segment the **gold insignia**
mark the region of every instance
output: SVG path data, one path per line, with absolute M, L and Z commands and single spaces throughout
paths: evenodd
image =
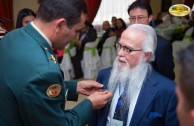
M 50 59 L 54 61 L 55 65 L 57 63 L 57 59 L 52 55 L 51 55 Z
M 170 14 L 171 14 L 175 16 L 185 16 L 189 14 L 190 12 L 190 8 L 187 6 L 183 4 L 178 4 L 171 6 L 169 9 Z
M 61 91 L 61 85 L 57 84 L 54 84 L 52 85 L 48 88 L 46 92 L 49 97 L 55 97 L 59 95 Z

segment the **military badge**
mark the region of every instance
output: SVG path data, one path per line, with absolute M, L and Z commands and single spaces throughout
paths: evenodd
M 57 84 L 54 84 L 52 85 L 47 89 L 46 94 L 50 97 L 55 97 L 59 95 L 61 91 L 61 85 Z
M 57 59 L 52 55 L 51 55 L 50 59 L 54 61 L 55 65 L 57 63 Z

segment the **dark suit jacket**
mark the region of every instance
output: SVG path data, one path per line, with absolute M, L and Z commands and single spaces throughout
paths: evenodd
M 152 64 L 152 66 L 154 69 L 155 70 L 161 74 L 172 80 L 176 79 L 175 78 L 174 69 L 174 62 L 172 54 L 172 44 L 168 41 L 162 37 L 157 35 L 157 47 L 155 53 L 155 60 Z
M 178 121 L 176 115 L 176 108 L 177 100 L 175 94 L 175 86 L 174 82 L 162 76 L 153 70 L 147 77 L 147 78 L 144 82 L 142 88 L 138 97 L 137 101 L 132 117 L 130 124 L 130 126 L 179 126 Z M 109 111 L 111 101 L 105 107 L 99 110 L 95 111 L 94 111 L 89 123 L 89 126 L 106 126 L 107 118 Z M 111 69 L 110 67 L 99 72 L 97 79 L 98 82 L 104 84 L 104 88 L 106 89 L 109 80 Z
M 93 26 L 92 25 L 90 26 L 89 24 L 88 29 L 88 31 L 87 31 L 85 36 L 83 40 L 82 41 L 81 45 L 80 46 L 76 46 L 76 55 L 73 57 L 71 59 L 73 66 L 76 71 L 74 71 L 76 77 L 78 77 L 78 78 L 83 76 L 82 68 L 81 66 L 81 62 L 83 58 L 84 48 L 86 43 L 91 42 L 95 42 L 95 41 L 97 38 L 97 33 Z M 80 34 L 80 38 L 81 36 L 83 34 Z
M 92 26 L 88 26 L 88 31 L 87 31 L 85 36 L 83 40 L 82 41 L 81 46 L 77 46 L 76 49 L 76 55 L 80 55 L 83 59 L 83 54 L 84 48 L 86 43 L 90 42 L 94 42 L 97 38 L 97 33 L 93 26 L 91 25 Z M 81 35 L 84 33 L 81 33 L 80 36 L 81 38 Z
M 92 113 L 92 104 L 90 100 L 85 100 L 73 109 L 71 110 L 64 110 L 65 102 L 65 90 L 68 89 L 68 99 L 72 100 L 76 100 L 77 97 L 76 92 L 76 88 L 77 84 L 73 81 L 68 81 L 64 89 L 63 77 L 58 63 L 55 63 L 51 57 L 51 55 L 56 56 L 52 50 L 52 49 L 43 37 L 33 28 L 31 24 L 29 24 L 23 28 L 17 29 L 7 34 L 0 42 L 0 55 L 1 59 L 0 66 L 0 126 L 57 126 L 61 125 L 68 126 L 77 126 L 86 125 L 87 122 Z M 47 93 L 47 91 L 51 85 L 56 84 L 61 86 L 61 90 L 59 95 L 55 97 L 50 97 Z

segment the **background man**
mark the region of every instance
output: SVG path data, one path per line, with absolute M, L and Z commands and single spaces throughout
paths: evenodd
M 85 26 L 82 30 L 81 28 L 81 32 L 79 36 L 79 40 L 76 43 L 76 54 L 75 56 L 71 58 L 74 70 L 75 70 L 74 75 L 75 73 L 75 78 L 73 79 L 77 79 L 83 77 L 83 73 L 81 65 L 81 62 L 83 58 L 83 55 L 85 44 L 89 42 L 95 42 L 95 41 L 97 38 L 97 33 L 95 29 L 92 24 L 87 21 L 85 22 Z
M 174 63 L 172 53 L 172 44 L 168 41 L 162 37 L 158 35 L 157 36 L 157 46 L 155 54 L 155 61 L 152 62 L 152 67 L 158 72 L 172 80 L 176 79 L 175 78 L 174 69 Z M 129 19 L 130 23 L 131 24 L 145 24 L 150 25 L 148 24 L 152 21 L 153 15 L 152 10 L 149 4 L 146 3 L 142 1 L 139 1 L 137 0 L 130 5 L 128 9 L 128 13 L 130 17 Z
M 194 71 L 193 67 L 194 63 L 194 44 L 193 44 L 188 47 L 188 48 L 184 50 L 179 52 L 178 57 L 179 55 L 180 72 L 180 76 L 179 80 L 180 80 L 176 89 L 177 97 L 178 95 L 178 100 L 177 111 L 180 123 L 181 126 L 194 126 Z
M 113 68 L 108 68 L 100 71 L 98 76 L 97 81 L 104 84 L 104 88 L 108 88 L 114 94 L 111 102 L 101 109 L 94 112 L 91 120 L 88 126 L 104 126 L 106 125 L 111 126 L 115 125 L 122 126 L 150 126 L 154 125 L 161 126 L 178 126 L 178 122 L 176 116 L 176 104 L 177 102 L 175 94 L 175 83 L 153 70 L 150 64 L 154 59 L 155 55 L 154 54 L 156 48 L 157 40 L 155 32 L 153 28 L 148 25 L 137 24 L 133 24 L 128 27 L 123 33 L 120 40 L 116 45 L 118 52 L 118 56 L 114 63 Z
M 102 37 L 97 46 L 98 52 L 101 57 L 101 55 L 103 47 L 103 45 L 108 37 L 112 36 L 116 36 L 115 30 L 112 28 L 111 27 L 108 21 L 104 21 L 102 27 L 103 31 L 104 29 L 104 35 L 103 33 Z
M 63 126 L 81 126 L 86 125 L 93 109 L 101 108 L 105 105 L 111 95 L 110 91 L 93 92 L 95 87 L 97 90 L 103 86 L 93 81 L 81 81 L 77 83 L 73 81 L 66 82 L 64 88 L 63 77 L 55 55 L 51 48 L 62 49 L 78 34 L 79 35 L 80 30 L 84 27 L 87 15 L 87 10 L 85 2 L 82 0 L 43 0 L 39 7 L 36 19 L 23 28 L 17 29 L 5 35 L 0 43 L 0 58 L 1 56 L 0 68 L 0 126 L 11 126 L 15 125 L 20 126 Z M 65 103 L 65 99 L 76 100 L 77 98 L 77 93 L 80 93 L 90 95 L 87 99 L 83 100 L 81 103 L 71 110 L 64 110 Z

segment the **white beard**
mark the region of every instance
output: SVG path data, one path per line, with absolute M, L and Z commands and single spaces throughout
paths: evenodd
M 148 73 L 149 72 L 150 72 L 152 68 L 150 64 L 146 62 L 143 61 L 144 57 L 142 56 L 137 66 L 131 69 L 129 64 L 123 68 L 120 68 L 118 61 L 118 57 L 115 59 L 111 73 L 108 85 L 108 88 L 114 95 L 115 91 L 119 81 L 122 87 L 128 87 L 127 92 L 127 97 L 125 102 L 128 102 L 124 105 L 129 105 L 130 102 L 132 97 L 133 97 L 134 92 L 137 92 L 141 88 L 144 81 Z

